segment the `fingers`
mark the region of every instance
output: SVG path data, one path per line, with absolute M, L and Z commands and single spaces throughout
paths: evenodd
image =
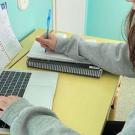
M 36 38 L 36 42 L 37 40 L 41 45 L 43 48 L 47 48 L 47 50 L 49 50 L 54 51 L 56 46 L 56 39 L 55 35 L 51 34 L 49 34 L 49 38 L 47 39 L 46 40 L 45 35 L 43 35 L 39 37 Z
M 41 44 L 41 47 L 46 48 L 44 49 L 50 50 L 49 46 L 44 44 Z
M 7 102 L 8 102 L 6 97 L 2 96 L 1 98 L 0 96 L 0 110 L 3 111 L 5 110 L 7 106 Z
M 16 101 L 22 98 L 15 96 L 10 96 L 6 97 L 4 96 L 0 96 L 0 117 L 1 117 L 6 109 L 12 104 Z
M 36 38 L 36 41 L 41 42 L 39 43 L 49 45 L 50 44 L 50 40 L 54 39 L 56 37 L 52 34 L 49 34 L 48 38 L 49 37 L 48 39 L 45 38 L 45 34 L 44 34 L 42 35 L 41 36 Z
M 37 40 L 35 41 L 37 41 L 42 45 L 47 46 L 45 47 L 49 47 L 50 43 L 50 40 L 49 39 L 45 39 L 40 37 L 35 39 Z
M 5 109 L 9 106 L 14 102 L 22 98 L 15 96 L 10 96 L 6 97 L 4 96 L 0 96 L 0 111 L 2 111 L 7 110 Z
M 51 46 L 50 46 L 49 42 L 44 39 L 42 40 L 43 39 L 38 39 L 36 40 L 40 43 L 41 47 L 46 48 L 44 49 L 50 50 Z
M 37 37 L 36 40 L 37 41 L 41 44 L 48 44 L 49 41 L 47 41 L 49 40 L 41 37 Z

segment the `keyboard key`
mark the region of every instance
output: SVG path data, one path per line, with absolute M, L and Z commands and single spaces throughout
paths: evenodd
M 30 78 L 31 74 L 32 73 L 23 72 L 7 71 L 3 71 L 0 75 L 0 96 L 8 96 L 13 95 L 21 97 L 23 97 L 24 93 Z M 9 128 L 9 126 L 4 123 L 4 122 L 0 120 L 0 128 L 4 127 L 5 128 Z
M 0 95 L 4 96 L 4 95 L 8 96 L 9 95 L 18 95 L 22 97 L 26 88 L 31 75 L 31 73 L 23 72 L 7 71 L 3 71 L 1 75 L 0 76 L 1 80 L 0 78 Z

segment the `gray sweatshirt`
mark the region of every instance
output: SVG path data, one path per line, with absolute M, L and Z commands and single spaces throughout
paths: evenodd
M 58 37 L 57 39 L 56 52 L 63 53 L 68 56 L 80 61 L 84 61 L 98 66 L 111 73 L 128 76 L 129 77 L 135 77 L 135 72 L 133 72 L 132 62 L 131 64 L 129 57 L 128 45 L 123 43 L 115 44 L 100 43 L 86 42 L 81 39 L 77 36 L 73 36 L 70 38 L 66 38 Z M 79 135 L 78 133 L 64 126 L 53 112 L 45 108 L 39 107 L 35 107 L 28 103 L 25 99 L 22 99 L 14 103 L 9 107 L 8 107 L 3 115 L 2 115 L 1 119 L 5 122 L 10 125 L 10 129 L 11 135 Z M 135 108 L 129 115 L 129 116 L 125 125 L 122 131 L 117 135 L 135 135 Z

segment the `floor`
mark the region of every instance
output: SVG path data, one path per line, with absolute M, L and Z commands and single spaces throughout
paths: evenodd
M 126 120 L 127 117 L 129 112 L 131 111 L 134 106 L 135 108 L 135 78 L 133 78 L 121 77 L 121 83 L 120 92 L 119 90 L 117 101 L 115 115 L 114 120 Z

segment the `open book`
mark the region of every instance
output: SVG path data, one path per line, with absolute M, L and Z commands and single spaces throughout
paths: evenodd
M 35 41 L 30 51 L 27 56 L 28 57 L 27 61 L 27 65 L 30 67 L 40 68 L 45 69 L 57 71 L 63 72 L 76 74 L 81 75 L 96 77 L 101 77 L 103 70 L 100 68 L 94 65 L 88 64 L 89 63 L 80 62 L 69 57 L 63 54 L 56 53 L 51 51 L 46 51 L 45 53 L 45 49 L 41 47 L 39 43 Z

